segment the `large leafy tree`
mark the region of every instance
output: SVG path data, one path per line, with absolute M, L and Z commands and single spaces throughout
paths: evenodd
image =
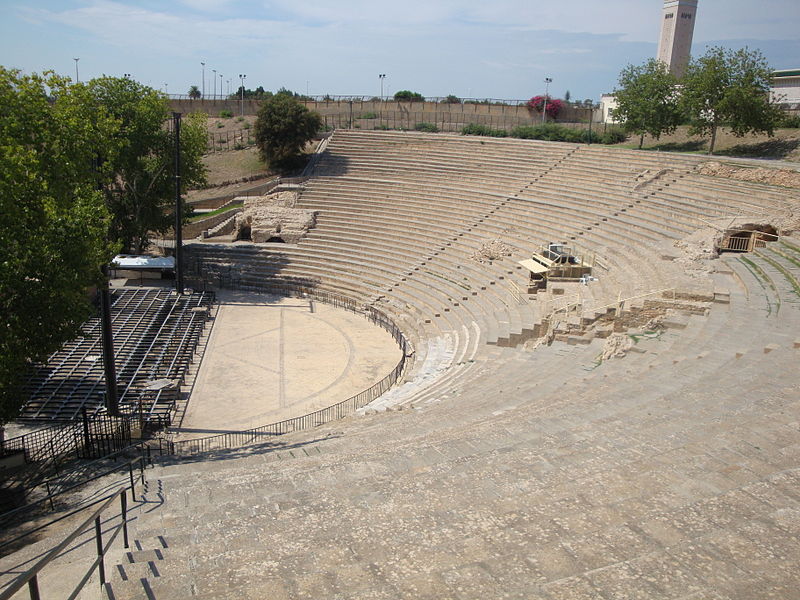
M 303 148 L 319 132 L 322 122 L 318 113 L 309 110 L 295 98 L 286 94 L 277 94 L 264 100 L 258 112 L 255 128 L 255 140 L 263 159 L 273 168 L 281 169 L 293 166 Z
M 51 74 L 26 76 L 17 71 L 0 68 L 0 246 L 0 426 L 15 416 L 22 401 L 19 386 L 29 363 L 43 358 L 79 332 L 80 325 L 89 313 L 88 289 L 100 280 L 99 266 L 111 256 L 113 249 L 107 242 L 109 216 L 102 195 L 97 189 L 96 177 L 103 174 L 102 168 L 92 164 L 101 146 L 108 156 L 114 157 L 117 151 L 111 137 L 117 125 L 101 111 L 95 110 L 84 86 L 70 86 L 69 81 Z
M 780 109 L 771 102 L 769 93 L 772 71 L 763 55 L 757 50 L 742 49 L 734 51 L 712 46 L 701 58 L 691 62 L 683 79 L 682 102 L 690 119 L 690 134 L 710 135 L 709 154 L 713 154 L 718 128 L 723 125 L 729 127 L 734 135 L 741 137 L 749 133 L 763 132 L 771 136 L 781 120 Z
M 87 91 L 97 109 L 109 115 L 117 125 L 112 141 L 113 153 L 100 152 L 99 159 L 104 168 L 103 191 L 112 218 L 110 234 L 125 251 L 140 253 L 148 247 L 151 233 L 163 233 L 173 226 L 172 207 L 174 203 L 174 138 L 169 126 L 170 115 L 168 101 L 163 94 L 128 78 L 103 77 L 87 83 Z M 205 182 L 205 169 L 201 159 L 206 148 L 207 138 L 204 115 L 194 114 L 188 117 L 181 129 L 181 173 L 183 190 Z
M 683 119 L 683 115 L 678 103 L 677 80 L 669 71 L 665 64 L 653 58 L 642 65 L 629 65 L 620 73 L 618 87 L 614 92 L 617 104 L 613 114 L 614 118 L 622 123 L 626 131 L 639 136 L 639 148 L 643 146 L 644 135 L 648 134 L 658 140 L 662 134 L 673 132 Z

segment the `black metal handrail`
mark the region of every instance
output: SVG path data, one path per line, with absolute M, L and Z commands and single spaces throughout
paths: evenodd
M 0 455 L 21 452 L 25 453 L 26 463 L 38 459 L 40 453 L 52 454 L 52 443 L 56 435 L 65 431 L 70 430 L 74 427 L 74 423 L 58 423 L 34 431 L 11 438 L 0 441 Z
M 121 530 L 123 533 L 124 547 L 129 549 L 127 507 L 127 490 L 133 488 L 125 487 L 78 510 L 66 516 L 71 516 L 101 503 L 100 507 L 57 545 L 45 554 L 36 564 L 16 578 L 0 595 L 0 600 L 10 600 L 19 590 L 28 585 L 30 600 L 39 600 L 41 596 L 38 581 L 38 575 L 46 567 L 68 547 L 71 543 L 94 524 L 97 556 L 76 587 L 67 598 L 72 600 L 78 596 L 88 582 L 95 570 L 99 568 L 101 587 L 106 584 L 104 558 L 113 543 Z M 103 544 L 101 514 L 118 498 L 120 502 L 121 522 L 114 529 L 106 544 Z M 47 524 L 51 524 L 66 517 L 64 516 Z
M 144 471 L 146 464 L 152 464 L 149 448 L 146 453 L 92 476 L 81 480 L 76 483 L 52 493 L 40 499 L 25 505 L 0 514 L 0 522 L 8 521 L 32 510 L 36 507 L 46 503 L 50 505 L 51 510 L 55 510 L 54 499 L 67 493 L 72 492 L 90 482 L 127 468 L 129 477 L 129 485 L 125 488 L 131 490 L 131 499 L 136 502 L 136 494 L 135 490 L 136 480 L 145 481 Z M 0 544 L 0 549 L 10 545 L 73 514 L 87 508 L 83 506 L 75 511 L 48 522 Z M 134 476 L 134 467 L 138 462 L 139 478 Z M 45 489 L 50 489 L 48 484 Z
M 309 298 L 363 315 L 372 322 L 390 333 L 403 351 L 400 360 L 391 372 L 375 384 L 353 396 L 331 406 L 304 415 L 241 431 L 231 432 L 200 438 L 171 442 L 170 452 L 177 455 L 190 455 L 215 450 L 239 447 L 254 443 L 267 436 L 277 436 L 292 432 L 313 428 L 349 415 L 378 398 L 400 379 L 405 368 L 409 345 L 400 328 L 385 314 L 370 306 L 361 306 L 353 299 L 333 293 L 300 286 L 273 286 L 267 285 L 258 287 L 259 291 L 287 294 L 298 297 Z

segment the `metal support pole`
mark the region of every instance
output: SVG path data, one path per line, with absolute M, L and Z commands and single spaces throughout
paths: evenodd
M 182 250 L 182 221 L 183 217 L 181 195 L 181 166 L 180 153 L 181 149 L 180 138 L 181 113 L 174 112 L 173 115 L 174 125 L 175 147 L 174 166 L 175 164 L 175 246 L 174 250 L 176 281 L 176 290 L 178 294 L 183 294 L 184 290 L 183 277 Z
M 95 527 L 97 550 L 99 561 L 98 568 L 99 566 L 100 581 L 101 585 L 106 584 L 104 562 L 104 557 L 102 541 L 102 532 L 100 515 L 95 520 Z
M 91 445 L 91 440 L 89 431 L 88 418 L 85 408 L 82 408 L 82 421 L 83 425 L 84 445 L 84 453 L 83 457 L 79 456 L 79 458 L 86 458 L 90 456 L 89 454 Z
M 40 600 L 40 595 L 38 585 L 38 575 L 35 575 L 29 580 L 28 585 L 29 589 L 29 593 L 31 600 Z
M 100 292 L 101 307 L 102 343 L 104 366 L 104 372 L 106 388 L 106 407 L 110 416 L 119 416 L 119 409 L 117 383 L 115 367 L 115 358 L 111 312 L 111 306 L 110 293 L 108 285 L 108 266 L 104 264 L 101 268 L 103 280 Z
M 129 539 L 127 523 L 127 496 L 124 492 L 120 494 L 121 504 L 121 510 L 123 533 L 124 548 L 129 548 Z
M 131 487 L 131 497 L 132 501 L 136 501 L 135 491 L 135 487 L 133 471 L 133 467 L 132 463 L 129 463 L 129 475 Z

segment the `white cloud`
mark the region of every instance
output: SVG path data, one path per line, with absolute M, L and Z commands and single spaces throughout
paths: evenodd
M 236 0 L 180 0 L 180 3 L 192 9 L 203 12 L 218 13 L 229 9 Z
M 232 47 L 251 49 L 287 35 L 287 24 L 261 19 L 232 18 L 217 20 L 208 17 L 188 16 L 147 10 L 108 0 L 96 0 L 90 4 L 79 8 L 58 11 L 42 9 L 26 8 L 25 13 L 28 19 L 59 24 L 87 32 L 97 39 L 107 44 L 149 54 L 167 53 L 171 56 L 190 56 L 202 51 L 211 52 Z

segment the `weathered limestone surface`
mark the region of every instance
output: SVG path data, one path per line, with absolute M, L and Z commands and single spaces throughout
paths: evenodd
M 242 212 L 237 215 L 235 223 L 235 239 L 246 239 L 248 228 L 250 239 L 256 243 L 266 242 L 272 238 L 281 238 L 285 243 L 295 244 L 301 240 L 316 223 L 316 211 L 293 208 L 297 198 L 295 192 L 280 192 L 272 195 L 245 198 Z

